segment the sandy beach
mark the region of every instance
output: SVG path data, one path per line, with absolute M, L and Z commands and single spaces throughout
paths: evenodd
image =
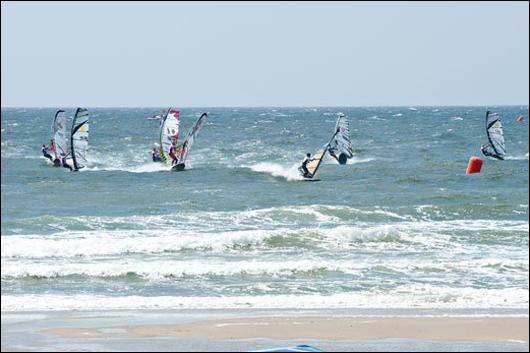
M 104 328 L 59 328 L 47 330 L 44 333 L 66 337 L 161 337 L 165 336 L 182 338 L 223 339 L 243 339 L 260 337 L 278 339 L 319 339 L 346 340 L 350 339 L 367 340 L 395 338 L 433 340 L 504 341 L 528 341 L 529 318 L 454 318 L 450 317 L 430 318 L 324 317 L 302 317 L 266 317 L 220 320 L 213 320 L 171 325 L 134 325 Z
M 92 351 L 245 351 L 290 345 L 309 344 L 326 351 L 492 351 L 527 351 L 529 322 L 526 315 L 490 316 L 433 316 L 410 313 L 402 316 L 360 316 L 334 312 L 232 310 L 206 311 L 160 311 L 52 312 L 2 313 L 2 351 L 13 351 L 60 350 L 69 351 L 81 349 Z

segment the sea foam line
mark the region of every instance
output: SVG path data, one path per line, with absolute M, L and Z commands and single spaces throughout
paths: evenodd
M 353 250 L 357 249 L 395 251 L 409 250 L 413 251 L 438 250 L 448 254 L 454 249 L 460 251 L 470 251 L 477 250 L 477 244 L 472 241 L 472 234 L 480 233 L 482 241 L 488 241 L 490 245 L 496 245 L 498 249 L 502 248 L 509 249 L 527 244 L 528 222 L 522 221 L 464 220 L 431 222 L 427 221 L 412 222 L 408 221 L 385 223 L 356 222 L 334 226 L 325 223 L 318 226 L 287 226 L 270 220 L 269 226 L 261 229 L 249 229 L 220 231 L 215 229 L 196 229 L 180 223 L 180 226 L 155 228 L 148 230 L 120 230 L 59 231 L 51 235 L 28 234 L 2 235 L 1 259 L 18 258 L 27 258 L 96 257 L 126 254 L 165 254 L 172 257 L 175 252 L 192 250 L 204 253 L 246 252 L 252 249 L 278 250 L 295 247 L 318 248 L 328 250 Z
M 434 287 L 427 285 L 411 285 L 400 287 L 386 293 L 363 292 L 353 293 L 344 293 L 329 295 L 276 295 L 215 297 L 209 296 L 200 297 L 164 296 L 154 296 L 150 297 L 138 296 L 66 295 L 29 294 L 23 295 L 1 295 L 1 310 L 6 312 L 29 311 L 92 310 L 133 310 L 208 309 L 256 308 L 271 309 L 321 309 L 350 308 L 359 309 L 363 308 L 422 309 L 442 308 L 446 309 L 499 308 L 528 309 L 528 289 L 516 289 L 512 288 L 498 289 L 478 289 L 470 288 Z
M 469 234 L 480 232 L 483 240 L 488 236 L 487 241 L 507 249 L 524 245 L 529 228 L 528 221 L 495 221 L 489 220 L 457 221 L 372 223 L 362 222 L 333 226 L 325 224 L 318 226 L 296 226 L 276 225 L 271 228 L 234 230 L 223 231 L 212 229 L 197 230 L 192 227 L 187 229 L 184 225 L 168 228 L 164 227 L 147 230 L 120 230 L 59 231 L 51 235 L 28 234 L 24 235 L 2 235 L 1 259 L 18 258 L 27 258 L 96 257 L 126 254 L 166 254 L 170 257 L 175 252 L 192 250 L 213 253 L 236 252 L 246 252 L 250 249 L 274 249 L 298 247 L 317 248 L 328 250 L 352 250 L 356 249 L 396 251 L 442 250 L 448 254 L 454 249 L 459 251 L 476 249 L 476 244 L 470 240 Z

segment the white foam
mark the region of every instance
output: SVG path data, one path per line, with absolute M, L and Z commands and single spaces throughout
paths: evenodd
M 250 169 L 256 172 L 265 173 L 269 174 L 276 177 L 282 177 L 286 179 L 291 181 L 296 180 L 303 180 L 303 178 L 300 174 L 298 170 L 298 164 L 292 165 L 288 167 L 280 164 L 267 162 L 262 162 L 250 166 Z
M 149 254 L 159 254 L 176 252 L 189 249 L 207 249 L 211 252 L 222 252 L 236 245 L 256 245 L 269 238 L 280 234 L 284 234 L 286 230 L 256 230 L 208 233 L 178 230 L 155 229 L 151 231 L 115 231 L 63 232 L 53 236 L 30 235 L 2 236 L 2 259 L 13 258 L 30 258 L 34 259 L 52 257 L 97 257 L 136 253 Z
M 78 237 L 69 234 L 63 238 L 44 240 L 42 236 L 8 236 L 2 238 L 2 262 L 1 273 L 3 279 L 31 277 L 50 278 L 74 275 L 101 277 L 116 277 L 131 274 L 154 280 L 186 276 L 233 275 L 255 275 L 282 276 L 315 271 L 331 271 L 352 274 L 373 270 L 374 266 L 411 275 L 426 272 L 451 272 L 471 278 L 474 273 L 479 277 L 485 275 L 503 280 L 528 276 L 528 251 L 521 253 L 520 246 L 507 244 L 497 246 L 492 250 L 479 245 L 462 243 L 454 240 L 455 230 L 462 230 L 462 224 L 451 225 L 444 222 L 401 222 L 401 223 L 373 225 L 361 223 L 355 226 L 341 226 L 330 228 L 317 228 L 261 230 L 191 234 L 176 232 L 160 236 L 133 237 L 122 232 Z M 370 252 L 377 256 L 337 260 L 306 255 L 302 259 L 292 255 L 287 262 L 281 249 L 292 245 L 284 245 L 276 251 L 272 251 L 267 241 L 274 237 L 286 237 L 340 255 L 336 250 Z M 190 249 L 198 250 L 202 255 L 223 252 L 224 258 L 174 261 L 176 255 L 171 252 Z M 437 259 L 412 257 L 394 258 L 389 264 L 386 257 L 381 257 L 380 253 L 397 254 L 404 252 L 422 253 L 426 251 L 438 251 Z M 230 253 L 246 256 L 253 253 L 252 247 L 262 250 L 268 248 L 267 257 L 256 260 L 233 258 Z M 528 233 L 528 225 L 513 224 L 502 230 L 510 235 L 515 232 Z M 130 253 L 139 253 L 157 256 L 131 257 Z M 482 229 L 481 225 L 474 224 L 466 228 Z M 488 230 L 498 225 L 491 224 Z
M 524 155 L 510 156 L 506 156 L 505 159 L 508 160 L 529 160 L 529 153 L 527 153 Z
M 223 276 L 291 276 L 298 273 L 305 273 L 323 270 L 354 274 L 359 272 L 361 268 L 355 261 L 327 261 L 319 260 L 273 261 L 241 260 L 237 261 L 225 260 L 191 260 L 185 261 L 163 260 L 153 260 L 141 261 L 136 259 L 124 260 L 111 260 L 87 263 L 66 261 L 42 261 L 22 264 L 17 261 L 3 261 L 1 268 L 2 279 L 33 277 L 42 278 L 53 278 L 77 275 L 77 276 L 100 277 L 110 278 L 115 277 L 122 277 L 134 274 L 146 279 L 161 281 L 165 279 L 170 279 L 186 277 Z
M 384 244 L 376 245 L 399 249 L 405 242 L 415 246 L 422 245 L 435 248 L 451 247 L 454 242 L 451 238 L 463 232 L 488 232 L 494 234 L 503 234 L 498 241 L 505 242 L 507 237 L 515 236 L 519 233 L 529 233 L 529 221 L 475 220 L 453 220 L 431 221 L 425 211 L 430 205 L 417 206 L 417 211 L 420 215 L 420 220 L 411 215 L 400 214 L 382 208 L 368 209 L 359 209 L 346 206 L 308 205 L 270 208 L 232 212 L 197 212 L 188 214 L 117 217 L 40 217 L 33 220 L 34 224 L 48 223 L 48 227 L 58 229 L 55 233 L 47 236 L 27 234 L 2 235 L 1 258 L 34 258 L 53 257 L 106 256 L 130 253 L 144 253 L 148 254 L 180 251 L 188 249 L 207 249 L 214 252 L 228 251 L 238 246 L 261 246 L 273 236 L 307 238 L 308 244 L 329 249 L 361 246 L 367 239 Z M 365 215 L 374 221 L 363 221 Z M 430 213 L 440 211 L 436 209 Z
M 7 312 L 30 311 L 87 310 L 120 310 L 141 309 L 146 310 L 199 309 L 261 308 L 266 309 L 341 309 L 381 308 L 404 309 L 408 308 L 423 309 L 442 308 L 446 309 L 495 308 L 528 309 L 528 289 L 507 288 L 503 289 L 480 289 L 470 288 L 436 287 L 418 284 L 400 286 L 385 293 L 381 292 L 354 292 L 329 295 L 284 295 L 192 297 L 170 296 L 117 296 L 87 295 L 36 295 L 30 294 L 17 296 L 11 295 L 1 295 L 1 310 Z

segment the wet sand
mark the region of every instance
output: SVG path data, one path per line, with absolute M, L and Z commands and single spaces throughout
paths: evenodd
M 100 338 L 123 337 L 133 338 L 160 337 L 170 337 L 190 339 L 237 339 L 260 338 L 283 339 L 369 340 L 391 338 L 463 341 L 507 341 L 528 342 L 529 322 L 528 318 L 501 318 L 429 317 L 390 318 L 302 316 L 298 317 L 274 317 L 238 318 L 202 321 L 187 323 L 156 325 L 133 325 L 97 328 L 68 327 L 45 330 L 44 333 L 65 337 L 96 337 Z

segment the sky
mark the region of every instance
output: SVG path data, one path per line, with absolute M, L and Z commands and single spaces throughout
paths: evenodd
M 326 106 L 517 105 L 529 105 L 529 2 L 418 3 L 414 2 L 382 3 L 304 2 L 300 3 L 272 2 L 96 2 L 1 2 L 1 107 L 23 106 L 28 107 L 117 107 Z

